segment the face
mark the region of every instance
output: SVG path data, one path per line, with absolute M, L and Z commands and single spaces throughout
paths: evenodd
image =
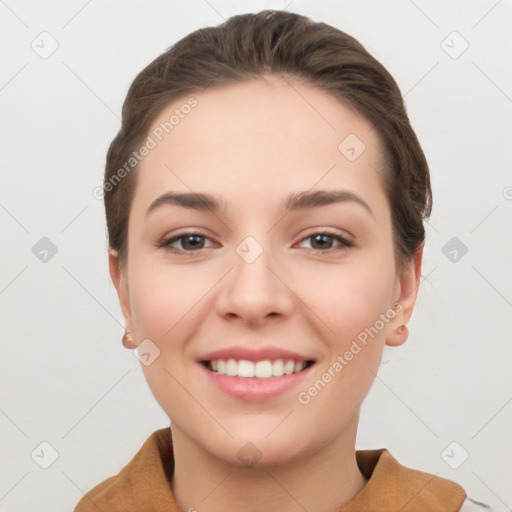
M 306 84 L 271 77 L 192 94 L 198 104 L 166 133 L 140 164 L 129 222 L 128 262 L 120 274 L 114 252 L 110 257 L 111 271 L 128 325 L 137 341 L 152 354 L 142 368 L 154 396 L 171 420 L 172 428 L 210 455 L 231 464 L 242 464 L 245 449 L 269 466 L 295 460 L 319 451 L 339 439 L 355 435 L 359 407 L 374 380 L 385 344 L 398 345 L 407 338 L 398 327 L 406 323 L 412 311 L 421 259 L 415 259 L 403 273 L 396 272 L 390 208 L 382 184 L 382 155 L 378 136 L 366 120 L 333 97 Z M 155 133 L 187 101 L 188 96 L 163 110 L 149 133 Z M 209 195 L 195 201 L 191 193 Z

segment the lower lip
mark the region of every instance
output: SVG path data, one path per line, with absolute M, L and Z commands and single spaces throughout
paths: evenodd
M 278 396 L 290 390 L 299 384 L 309 372 L 314 365 L 307 368 L 296 374 L 286 375 L 278 377 L 272 377 L 264 379 L 256 378 L 243 378 L 235 376 L 219 375 L 218 373 L 208 370 L 204 365 L 200 363 L 201 368 L 206 374 L 208 379 L 219 389 L 229 395 L 247 401 L 256 401 L 267 400 Z

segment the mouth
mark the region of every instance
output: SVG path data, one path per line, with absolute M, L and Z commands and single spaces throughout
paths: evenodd
M 213 359 L 201 360 L 199 366 L 202 370 L 208 384 L 212 384 L 214 388 L 238 400 L 249 402 L 261 402 L 274 399 L 283 396 L 295 389 L 305 380 L 315 364 L 315 360 L 273 359 L 255 360 L 231 359 Z
M 200 362 L 207 370 L 218 375 L 224 375 L 230 377 L 238 377 L 242 379 L 267 379 L 298 374 L 308 369 L 315 364 L 315 360 L 298 361 L 291 359 L 268 359 L 257 361 L 252 361 L 244 359 L 237 360 L 232 358 L 228 359 L 220 359 L 204 360 Z

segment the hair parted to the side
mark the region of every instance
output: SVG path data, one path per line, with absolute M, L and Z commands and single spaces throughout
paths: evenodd
M 304 16 L 284 11 L 265 10 L 258 13 L 233 16 L 219 26 L 199 29 L 183 38 L 158 57 L 137 75 L 129 90 L 122 109 L 122 125 L 107 153 L 104 181 L 104 199 L 110 248 L 118 252 L 121 266 L 125 263 L 127 255 L 129 214 L 137 180 L 136 167 L 113 187 L 105 187 L 147 137 L 154 120 L 170 102 L 205 89 L 259 78 L 270 73 L 299 79 L 330 94 L 354 108 L 373 125 L 381 140 L 384 151 L 383 182 L 391 208 L 397 269 L 401 270 L 423 243 L 425 236 L 423 221 L 431 214 L 432 197 L 428 165 L 416 135 L 410 124 L 399 88 L 391 75 L 356 39 L 325 23 L 315 22 Z

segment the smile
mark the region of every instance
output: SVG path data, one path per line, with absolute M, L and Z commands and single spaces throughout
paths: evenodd
M 214 359 L 216 360 L 204 361 L 202 362 L 207 369 L 220 375 L 224 375 L 234 377 L 249 378 L 268 379 L 274 377 L 280 377 L 284 375 L 290 375 L 299 373 L 313 364 L 313 361 L 299 361 L 280 359 L 271 360 L 269 359 L 258 361 L 227 359 Z

